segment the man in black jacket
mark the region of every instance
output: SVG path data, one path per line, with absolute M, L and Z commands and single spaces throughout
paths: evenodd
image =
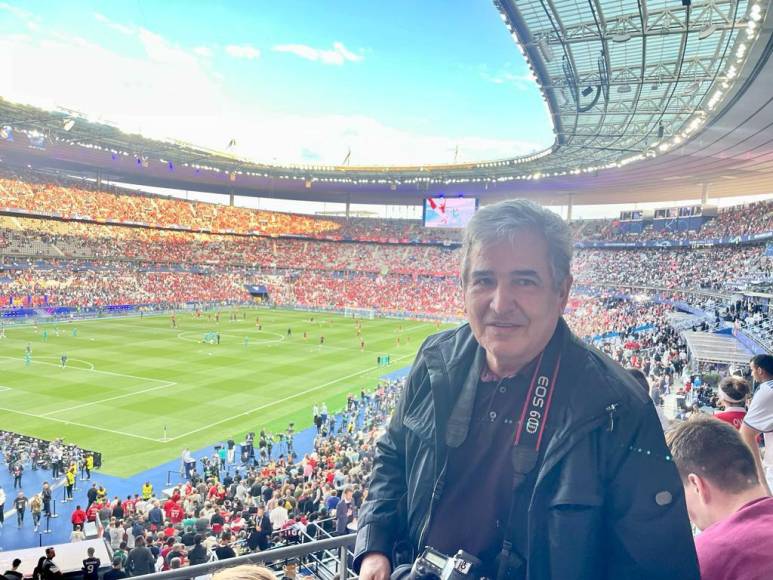
M 203 539 L 201 535 L 196 535 L 194 539 L 194 548 L 188 552 L 188 557 L 190 565 L 195 565 L 207 562 L 209 558 L 206 547 L 202 543 Z
M 354 516 L 353 490 L 349 485 L 343 489 L 342 498 L 336 506 L 336 526 L 335 535 L 339 536 L 348 534 L 349 532 L 348 525 L 352 523 Z
M 270 545 L 270 539 L 273 529 L 270 519 L 262 503 L 258 508 L 258 509 L 255 519 L 255 526 L 258 533 L 256 540 L 258 549 L 261 551 L 268 549 Z
M 87 509 L 96 501 L 97 495 L 97 490 L 95 482 L 87 491 L 87 497 L 88 501 L 87 505 Z
M 397 409 L 378 445 L 368 496 L 360 514 L 354 564 L 362 580 L 387 580 L 394 564 L 412 561 L 427 545 L 453 556 L 459 548 L 481 559 L 484 575 L 500 579 L 559 580 L 698 580 L 698 567 L 680 479 L 670 459 L 653 403 L 629 375 L 608 358 L 576 339 L 561 318 L 571 289 L 572 240 L 568 227 L 558 216 L 530 202 L 516 200 L 481 208 L 466 228 L 462 252 L 462 287 L 468 324 L 428 338 L 419 351 Z
M 146 547 L 145 540 L 141 537 L 137 537 L 135 543 L 135 547 L 129 553 L 126 566 L 127 572 L 132 576 L 138 576 L 155 573 L 155 558 L 150 549 Z

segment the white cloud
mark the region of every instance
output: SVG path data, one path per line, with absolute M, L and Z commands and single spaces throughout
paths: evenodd
M 228 45 L 224 48 L 231 57 L 251 60 L 255 60 L 259 58 L 261 54 L 260 50 L 250 45 L 245 44 L 241 45 Z
M 206 46 L 204 46 L 194 47 L 193 52 L 196 54 L 203 57 L 208 58 L 212 56 L 212 49 Z
M 50 109 L 65 107 L 80 111 L 130 132 L 161 138 L 178 136 L 178 129 L 185 124 L 196 124 L 193 120 L 197 114 L 215 114 L 224 100 L 220 85 L 195 57 L 173 46 L 162 38 L 148 31 L 138 30 L 136 40 L 144 46 L 148 56 L 132 57 L 119 54 L 91 41 L 79 37 L 53 33 L 32 38 L 14 37 L 0 37 L 0 90 L 0 94 L 12 101 L 30 104 Z M 96 70 L 99 74 L 99 83 L 92 82 Z M 56 86 L 58 90 L 52 93 L 51 86 Z
M 138 37 L 150 59 L 156 62 L 168 64 L 192 66 L 196 61 L 196 57 L 170 42 L 160 35 L 141 27 L 138 32 Z
M 167 40 L 163 36 L 144 28 L 118 23 L 98 12 L 94 12 L 94 18 L 112 30 L 117 31 L 124 35 L 135 37 L 142 45 L 147 55 L 155 62 L 178 65 L 191 65 L 195 63 L 197 56 L 209 56 L 201 54 L 200 50 L 207 47 L 199 47 L 191 53 Z
M 522 90 L 525 90 L 534 87 L 536 82 L 536 77 L 531 73 L 517 74 L 510 71 L 504 70 L 499 71 L 493 74 L 489 73 L 485 68 L 480 71 L 480 77 L 489 82 L 500 85 L 512 85 Z
M 4 2 L 0 2 L 0 10 L 8 12 L 25 23 L 25 24 L 31 31 L 36 32 L 39 30 L 39 19 L 32 13 L 27 10 L 18 7 Z
M 132 35 L 136 31 L 132 27 L 112 21 L 108 17 L 98 12 L 94 12 L 94 18 L 98 21 L 104 24 L 110 28 L 119 32 L 125 35 Z
M 302 44 L 283 44 L 272 47 L 273 51 L 293 54 L 304 59 L 328 65 L 342 65 L 346 62 L 359 62 L 364 60 L 364 55 L 353 53 L 346 48 L 342 42 L 335 41 L 332 49 L 320 49 Z
M 65 107 L 83 112 L 93 119 L 154 138 L 171 138 L 222 151 L 232 138 L 237 144 L 232 153 L 261 162 L 296 163 L 311 159 L 320 164 L 339 164 L 351 147 L 353 164 L 396 164 L 445 163 L 453 161 L 455 148 L 459 147 L 459 161 L 481 160 L 528 153 L 538 147 L 532 142 L 448 134 L 449 129 L 417 124 L 410 129 L 393 128 L 384 120 L 363 116 L 285 114 L 244 103 L 228 94 L 226 84 L 194 48 L 187 52 L 158 34 L 137 27 L 131 39 L 146 50 L 137 56 L 119 54 L 91 40 L 52 32 L 33 36 L 11 35 L 0 38 L 0 95 L 10 100 L 51 109 Z M 99 83 L 92 82 L 94 71 L 99 71 Z

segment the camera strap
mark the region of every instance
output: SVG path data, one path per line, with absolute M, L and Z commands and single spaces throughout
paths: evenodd
M 513 550 L 512 539 L 516 531 L 518 503 L 515 493 L 523 484 L 537 465 L 543 436 L 547 422 L 560 367 L 563 332 L 557 331 L 544 351 L 540 354 L 518 422 L 511 455 L 514 476 L 513 483 L 513 496 L 505 529 L 505 536 L 499 557 L 497 580 L 508 580 L 516 578 L 515 574 L 524 565 L 525 560 Z

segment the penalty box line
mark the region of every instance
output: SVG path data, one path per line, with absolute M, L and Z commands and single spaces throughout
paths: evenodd
M 233 420 L 250 415 L 256 412 L 310 393 L 321 389 L 342 381 L 362 375 L 383 367 L 375 366 L 325 383 L 280 399 L 275 400 L 236 415 L 231 416 L 176 436 L 160 440 L 165 443 L 172 442 L 177 440 L 200 432 Z M 394 359 L 396 361 L 417 356 L 414 354 L 409 354 L 398 357 Z
M 102 404 L 120 399 L 134 396 L 166 388 L 177 385 L 176 382 L 165 381 L 164 384 L 159 385 L 145 389 L 122 394 L 94 401 L 87 402 L 69 407 L 47 412 L 40 415 L 42 417 L 47 417 L 56 414 L 83 408 L 94 405 Z
M 165 439 L 159 439 L 111 429 L 67 420 L 49 416 L 45 416 L 28 412 L 4 407 L 0 407 L 0 411 L 4 411 L 24 416 L 56 422 L 63 424 L 75 426 L 98 431 L 139 439 L 156 443 L 162 443 Z
M 111 371 L 99 370 L 94 368 L 73 367 L 65 367 L 65 370 L 75 370 L 122 377 L 137 379 L 148 382 L 168 383 L 169 381 L 121 373 Z M 51 363 L 39 360 L 33 358 L 31 362 L 34 364 L 40 364 L 60 368 L 62 364 L 56 363 Z M 11 360 L 17 360 L 22 361 L 25 359 L 21 357 L 15 357 L 4 355 L 0 355 L 0 359 Z M 88 361 L 83 361 L 89 364 Z
M 76 405 L 43 413 L 35 416 L 46 418 L 51 415 L 74 410 L 94 405 L 106 403 L 112 401 L 162 389 L 177 385 L 178 383 L 171 381 L 167 381 L 108 371 L 101 371 L 93 368 L 89 369 L 83 368 L 73 367 L 73 370 L 83 371 L 135 379 L 145 382 L 155 382 L 161 384 L 137 391 L 136 390 L 126 393 L 93 401 L 89 401 Z M 58 364 L 41 361 L 33 361 L 34 364 L 41 364 L 50 366 L 61 367 Z M 0 356 L 0 359 L 13 360 L 24 360 L 16 357 Z M 0 386 L 0 392 L 6 390 L 10 390 L 10 388 Z

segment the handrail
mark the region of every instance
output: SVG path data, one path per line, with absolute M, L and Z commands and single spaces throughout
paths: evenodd
M 244 564 L 259 564 L 268 561 L 284 560 L 322 551 L 337 549 L 345 551 L 354 544 L 356 533 L 343 536 L 268 550 L 218 561 L 184 567 L 177 569 L 142 576 L 143 580 L 184 580 L 209 574 L 217 570 Z M 339 573 L 339 578 L 343 579 L 347 578 L 347 572 L 344 567 Z

